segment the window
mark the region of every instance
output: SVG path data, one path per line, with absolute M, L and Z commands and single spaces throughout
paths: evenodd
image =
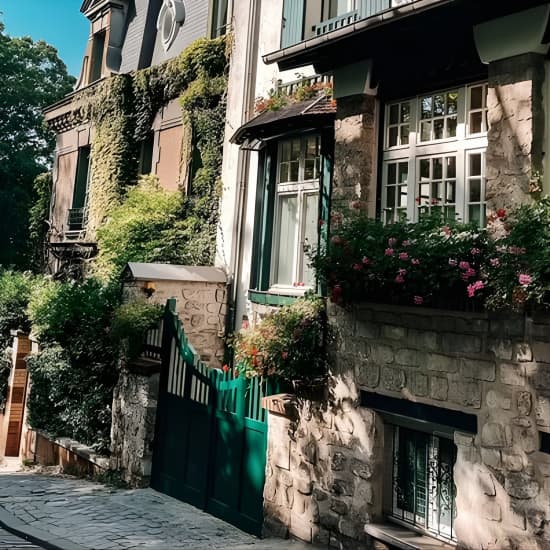
M 212 38 L 215 38 L 226 34 L 227 28 L 227 24 L 228 0 L 212 0 L 211 17 L 211 25 L 210 34 Z
M 154 145 L 154 132 L 150 132 L 144 140 L 142 140 L 140 144 L 138 174 L 150 174 L 152 171 L 152 164 Z
M 102 76 L 103 59 L 105 46 L 106 32 L 102 31 L 95 34 L 93 38 L 91 61 L 89 82 L 92 83 L 100 79 Z
M 403 218 L 416 222 L 421 215 L 438 210 L 448 219 L 453 219 L 485 225 L 485 151 L 487 144 L 487 84 L 476 84 L 426 95 L 388 104 L 385 111 L 385 126 L 382 201 L 382 217 L 387 224 Z
M 85 225 L 85 209 L 87 201 L 88 186 L 90 167 L 90 147 L 86 146 L 79 149 L 78 153 L 77 168 L 73 194 L 72 206 L 68 214 L 68 231 L 79 231 L 83 229 Z
M 455 540 L 454 521 L 456 513 L 455 502 L 456 491 L 453 478 L 453 470 L 456 459 L 456 448 L 453 442 L 449 439 L 395 425 L 393 432 L 392 504 L 391 511 L 392 517 L 444 539 Z
M 279 145 L 277 172 L 277 183 L 275 197 L 275 213 L 272 257 L 271 286 L 286 287 L 312 287 L 314 280 L 314 273 L 308 265 L 307 251 L 317 243 L 319 204 L 320 142 L 319 136 L 309 136 L 282 141 Z
M 329 5 L 329 18 L 334 18 L 351 12 L 356 9 L 356 4 L 355 0 L 330 0 Z

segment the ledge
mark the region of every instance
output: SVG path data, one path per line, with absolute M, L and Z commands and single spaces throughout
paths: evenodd
M 253 290 L 248 290 L 248 299 L 253 303 L 261 305 L 280 306 L 289 305 L 291 304 L 302 295 L 295 295 L 277 294 L 269 292 Z
M 392 548 L 396 548 L 402 550 L 455 550 L 455 546 L 441 541 L 437 539 L 407 529 L 403 527 L 388 523 L 384 523 L 376 524 L 372 523 L 365 525 L 364 530 L 366 534 L 375 540 L 391 545 Z
M 298 417 L 296 395 L 285 393 L 264 397 L 262 400 L 262 407 L 267 410 L 271 414 L 291 419 L 295 419 Z

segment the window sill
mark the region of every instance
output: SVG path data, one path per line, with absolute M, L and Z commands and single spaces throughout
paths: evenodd
M 457 548 L 453 545 L 394 524 L 384 523 L 376 524 L 373 523 L 365 525 L 364 532 L 373 539 L 382 543 L 389 544 L 391 548 L 395 548 L 401 550 L 454 550 Z
M 304 291 L 290 291 L 274 290 L 266 291 L 248 290 L 248 299 L 253 303 L 261 305 L 280 306 L 289 305 L 304 294 Z

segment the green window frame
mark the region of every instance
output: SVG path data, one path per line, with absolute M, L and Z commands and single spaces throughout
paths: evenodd
M 332 166 L 332 152 L 326 149 L 327 144 L 332 145 L 332 140 L 326 138 L 320 133 L 307 133 L 269 142 L 261 153 L 258 183 L 256 195 L 253 255 L 250 286 L 251 290 L 286 295 L 301 295 L 305 290 L 315 288 L 314 274 L 307 268 L 307 251 L 317 247 L 325 238 L 329 215 L 330 193 Z M 303 276 L 309 276 L 309 281 L 303 280 Z M 287 260 L 282 266 L 281 259 Z M 281 254 L 289 254 L 285 259 Z
M 227 32 L 228 4 L 228 0 L 211 0 L 210 5 L 210 38 L 216 38 L 225 35 Z

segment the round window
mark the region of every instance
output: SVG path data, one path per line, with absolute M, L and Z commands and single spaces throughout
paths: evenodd
M 165 51 L 168 50 L 176 38 L 179 28 L 183 23 L 185 19 L 185 8 L 182 0 L 164 0 L 159 15 L 157 22 L 157 29 L 161 34 L 162 41 Z

